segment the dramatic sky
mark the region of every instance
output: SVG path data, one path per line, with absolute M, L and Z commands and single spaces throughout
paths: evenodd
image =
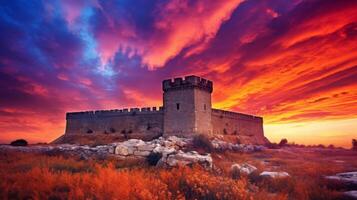
M 0 10 L 0 142 L 7 142 L 17 138 L 24 138 L 32 142 L 48 142 L 63 134 L 65 126 L 65 112 L 72 111 L 106 109 L 142 106 L 160 106 L 162 100 L 161 81 L 165 78 L 194 74 L 214 80 L 213 107 L 263 116 L 265 133 L 270 140 L 278 141 L 282 138 L 305 144 L 321 143 L 349 147 L 353 137 L 357 137 L 357 0 L 231 0 L 227 1 L 205 0 L 200 1 L 190 0 L 119 0 L 115 1 L 99 0 L 50 0 L 34 1 L 22 0 L 12 1 L 1 1 Z

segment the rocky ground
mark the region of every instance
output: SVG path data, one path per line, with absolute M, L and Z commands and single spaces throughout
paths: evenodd
M 94 158 L 99 159 L 116 159 L 125 162 L 134 158 L 144 160 L 151 165 L 168 168 L 184 165 L 193 166 L 191 165 L 198 164 L 211 171 L 217 174 L 230 174 L 234 178 L 245 176 L 255 181 L 262 179 L 270 179 L 285 180 L 288 186 L 292 182 L 303 182 L 311 176 L 315 176 L 314 179 L 324 178 L 323 184 L 330 189 L 344 193 L 346 198 L 357 198 L 357 153 L 349 150 L 339 149 L 303 148 L 298 148 L 286 147 L 278 149 L 267 149 L 266 147 L 259 145 L 235 144 L 216 139 L 210 141 L 212 149 L 210 153 L 197 149 L 193 148 L 194 144 L 193 139 L 172 136 L 167 138 L 162 137 L 150 141 L 146 141 L 135 139 L 129 139 L 127 141 L 95 146 L 68 144 L 44 145 L 32 145 L 25 147 L 16 147 L 8 145 L 0 145 L 0 152 L 10 151 L 30 153 L 37 153 L 49 155 L 60 155 L 75 156 L 85 160 Z
M 149 141 L 145 141 L 137 139 L 132 139 L 122 142 L 113 143 L 105 145 L 91 146 L 86 145 L 68 144 L 46 145 L 37 145 L 22 147 L 18 147 L 7 145 L 1 145 L 0 150 L 11 150 L 23 152 L 27 152 L 53 154 L 60 154 L 78 156 L 83 159 L 87 159 L 92 157 L 103 158 L 110 157 L 123 160 L 127 159 L 138 158 L 150 159 L 155 163 L 150 163 L 159 166 L 167 166 L 171 167 L 179 165 L 192 165 L 196 163 L 208 168 L 212 168 L 213 164 L 212 158 L 210 153 L 199 153 L 193 150 L 189 150 L 188 146 L 192 146 L 192 138 L 180 138 L 175 136 L 171 136 L 167 138 L 162 137 Z M 224 151 L 228 150 L 236 152 L 250 152 L 261 151 L 265 149 L 265 146 L 257 145 L 234 144 L 214 139 L 211 144 L 216 151 Z
M 214 154 L 213 159 L 218 167 L 242 175 L 252 176 L 254 180 L 257 177 L 275 179 L 284 179 L 286 186 L 292 183 L 296 184 L 300 182 L 307 185 L 311 184 L 311 187 L 322 187 L 329 191 L 338 191 L 344 195 L 337 199 L 357 199 L 357 152 L 345 149 L 309 148 L 284 147 L 277 149 L 266 149 L 262 151 L 248 154 L 239 154 L 228 152 L 221 154 Z M 318 199 L 335 199 L 333 198 L 323 197 Z

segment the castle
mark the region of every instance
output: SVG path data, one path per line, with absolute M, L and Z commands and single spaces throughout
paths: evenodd
M 131 138 L 140 138 L 148 135 L 165 136 L 173 135 L 186 137 L 198 134 L 206 134 L 210 136 L 221 135 L 222 137 L 227 136 L 233 136 L 239 138 L 242 142 L 260 144 L 266 143 L 263 130 L 263 119 L 260 117 L 217 109 L 212 108 L 211 95 L 213 88 L 213 82 L 197 76 L 187 76 L 183 78 L 170 79 L 162 81 L 163 97 L 163 106 L 158 108 L 154 107 L 134 108 L 126 109 L 104 110 L 66 113 L 66 126 L 65 135 L 86 134 L 105 134 L 132 135 Z

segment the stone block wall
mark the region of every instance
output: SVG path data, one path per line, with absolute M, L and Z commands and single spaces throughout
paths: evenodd
M 222 110 L 216 109 L 212 109 L 212 118 L 213 134 L 230 135 L 234 135 L 244 139 L 244 140 L 248 140 L 248 144 L 249 143 L 263 144 L 267 142 L 266 138 L 264 136 L 263 123 L 263 119 L 260 117 L 249 115 L 233 112 Z
M 164 92 L 163 96 L 164 118 L 164 135 L 177 135 L 186 136 L 196 134 L 212 134 L 211 115 L 211 94 L 213 90 L 213 85 L 211 81 L 195 76 L 187 76 L 184 78 L 179 78 L 164 80 L 163 83 L 162 88 Z
M 164 135 L 188 135 L 194 133 L 195 129 L 195 113 L 193 112 L 194 108 L 194 90 L 179 90 L 177 91 L 169 91 L 165 92 L 163 100 L 164 104 L 164 116 L 163 120 L 164 128 Z
M 133 133 L 146 134 L 157 133 L 162 134 L 163 130 L 163 108 L 157 109 L 155 106 L 152 110 L 149 106 L 145 108 L 135 108 L 119 110 L 109 110 L 91 111 L 83 112 L 67 113 L 66 118 L 67 121 L 65 134 L 89 134 L 93 133 L 114 134 L 129 134 Z
M 134 108 L 118 110 L 105 110 L 67 113 L 66 118 L 67 121 L 65 134 L 69 135 L 82 134 L 89 134 L 93 133 L 98 134 L 139 134 L 138 138 L 147 135 L 163 135 L 168 136 L 172 135 L 181 136 L 191 136 L 195 134 L 222 135 L 238 136 L 240 140 L 242 137 L 245 143 L 251 143 L 262 144 L 268 142 L 264 136 L 263 125 L 263 119 L 260 117 L 238 113 L 216 109 L 212 109 L 211 94 L 213 90 L 213 82 L 196 76 L 187 76 L 183 78 L 170 79 L 162 81 L 163 97 L 163 107 L 157 108 L 156 107 Z
M 213 133 L 212 126 L 211 114 L 212 110 L 211 99 L 211 94 L 204 90 L 195 89 L 194 93 L 195 103 L 194 113 L 195 117 L 195 133 L 202 134 L 206 134 L 210 135 Z

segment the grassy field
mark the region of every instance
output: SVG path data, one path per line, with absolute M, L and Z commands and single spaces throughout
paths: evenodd
M 167 169 L 151 167 L 142 162 L 138 167 L 133 161 L 132 165 L 127 163 L 123 164 L 114 160 L 82 160 L 72 157 L 65 157 L 58 155 L 44 155 L 3 151 L 0 155 L 0 199 L 343 199 L 342 192 L 348 188 L 336 182 L 326 181 L 322 176 L 327 175 L 332 175 L 336 173 L 357 170 L 357 152 L 335 149 L 288 148 L 284 148 L 248 154 L 227 152 L 213 153 L 215 167 L 211 170 L 206 170 L 198 166 Z M 252 164 L 258 168 L 257 172 L 248 176 L 242 176 L 237 179 L 233 179 L 230 170 L 231 164 L 244 162 Z M 281 179 L 263 179 L 259 177 L 258 173 L 265 170 L 276 171 L 287 171 L 292 177 Z

